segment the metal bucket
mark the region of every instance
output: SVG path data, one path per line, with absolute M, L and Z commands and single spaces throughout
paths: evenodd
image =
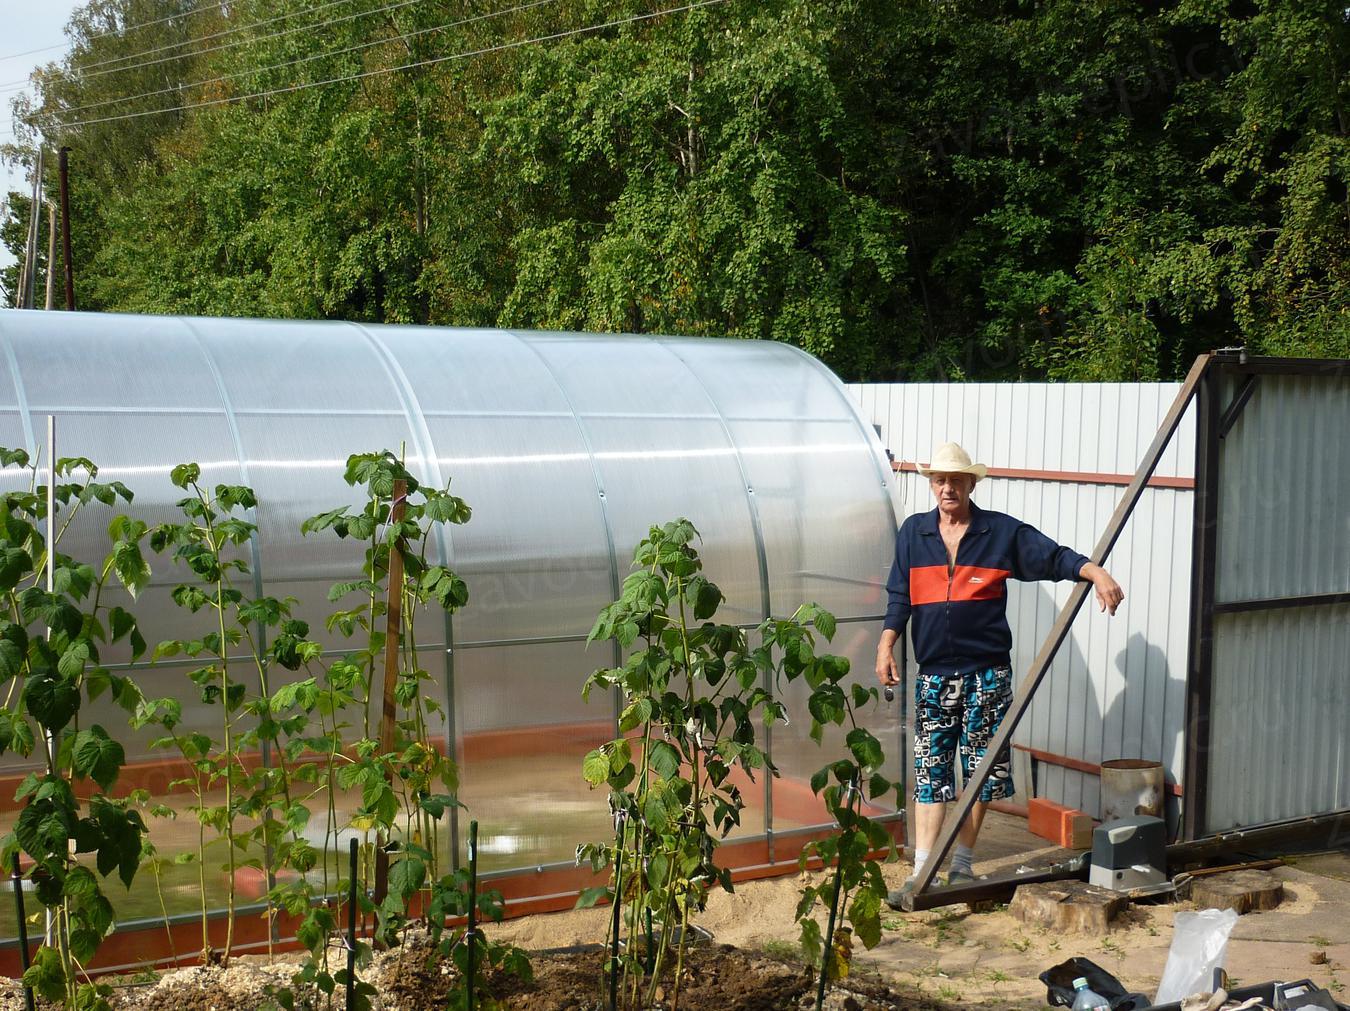
M 1103 822 L 1136 815 L 1164 817 L 1164 772 L 1160 762 L 1137 759 L 1117 759 L 1101 763 L 1100 788 L 1101 818 Z

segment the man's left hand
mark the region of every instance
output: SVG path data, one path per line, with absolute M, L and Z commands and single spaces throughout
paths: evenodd
M 1112 576 L 1102 567 L 1089 563 L 1080 572 L 1081 577 L 1094 583 L 1095 595 L 1101 611 L 1109 612 L 1113 617 L 1124 598 L 1123 590 Z

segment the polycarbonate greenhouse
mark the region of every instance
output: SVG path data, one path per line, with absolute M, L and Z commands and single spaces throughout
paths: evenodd
M 608 695 L 583 702 L 580 689 L 587 674 L 616 660 L 611 646 L 584 642 L 600 608 L 616 596 L 636 544 L 651 525 L 685 515 L 700 529 L 706 573 L 727 595 L 720 619 L 752 627 L 767 615 L 788 616 L 803 602 L 816 601 L 840 619 L 833 650 L 851 658 L 858 681 L 870 683 L 896 521 L 887 456 L 834 374 L 803 351 L 773 342 L 297 322 L 6 311 L 0 314 L 0 444 L 45 457 L 47 415 L 56 417 L 57 456 L 86 456 L 137 494 L 127 511 L 152 523 L 169 520 L 182 493 L 168 479 L 173 465 L 195 460 L 207 482 L 251 485 L 259 497 L 251 561 L 256 591 L 296 598 L 296 610 L 322 639 L 330 584 L 357 576 L 360 545 L 299 532 L 304 518 L 358 499 L 341 477 L 348 454 L 391 449 L 428 485 L 450 485 L 474 510 L 470 523 L 450 529 L 435 548 L 468 583 L 471 603 L 451 621 L 434 615 L 422 624 L 426 663 L 445 688 L 445 736 L 460 762 L 461 798 L 482 826 L 482 864 L 499 872 L 527 870 L 519 897 L 558 891 L 549 869 L 571 865 L 575 846 L 610 832 L 603 791 L 590 791 L 580 776 L 581 756 L 614 733 L 615 703 Z M 734 860 L 741 866 L 796 858 L 784 836 L 826 821 L 806 782 L 841 743 L 813 744 L 806 714 L 772 730 L 769 749 L 783 777 L 751 799 Z M 182 577 L 165 558 L 151 558 L 155 578 L 133 607 L 150 642 L 183 634 L 169 594 Z M 142 663 L 132 670 L 146 694 L 181 696 L 189 724 L 196 716 L 181 662 Z M 124 730 L 131 782 L 167 797 L 169 779 L 147 737 Z M 7 753 L 1 761 L 0 828 L 14 819 L 13 782 L 35 763 Z M 869 714 L 898 775 L 899 704 Z M 68 555 L 106 551 L 98 524 L 85 521 L 62 546 Z M 197 828 L 167 820 L 152 829 L 161 851 Z M 191 904 L 193 885 L 165 881 L 170 914 Z M 103 719 L 126 728 L 125 717 L 108 711 Z

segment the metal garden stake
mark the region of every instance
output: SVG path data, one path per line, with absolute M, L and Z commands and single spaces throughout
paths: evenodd
M 350 878 L 348 902 L 348 935 L 346 1001 L 345 1007 L 350 1009 L 353 1005 L 355 977 L 357 932 L 358 858 L 358 840 L 354 837 L 350 839 L 349 856 L 349 874 Z
M 474 995 L 476 940 L 476 902 L 478 821 L 470 821 L 468 853 L 469 859 L 469 897 L 465 938 L 467 949 L 466 994 L 466 1006 L 471 1011 L 475 1008 Z
M 18 852 L 12 854 L 11 878 L 15 896 L 21 969 L 26 973 L 30 965 L 22 883 L 23 877 L 20 868 Z M 26 1011 L 35 1011 L 34 996 L 32 988 L 25 983 L 23 988 Z

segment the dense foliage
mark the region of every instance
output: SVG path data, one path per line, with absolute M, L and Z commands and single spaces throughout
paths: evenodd
M 842 900 L 854 895 L 846 909 L 851 927 L 833 935 L 822 973 L 836 979 L 847 973 L 853 929 L 869 949 L 881 940 L 880 908 L 887 889 L 874 856 L 894 849 L 886 828 L 860 814 L 863 782 L 873 799 L 899 789 L 882 771 L 887 762 L 879 740 L 855 720 L 856 713 L 878 701 L 878 689 L 846 682 L 851 667 L 846 657 L 817 652 L 818 640 L 831 641 L 836 629 L 835 617 L 815 604 L 803 604 L 790 619 L 765 619 L 754 631 L 713 621 L 725 596 L 703 573 L 695 526 L 683 518 L 652 528 L 637 548 L 619 599 L 603 608 L 587 641 L 613 640 L 624 660 L 621 666 L 597 670 L 587 681 L 582 695 L 620 693 L 619 736 L 586 754 L 582 774 L 593 787 L 607 786 L 616 830 L 612 840 L 578 847 L 577 863 L 610 872 L 610 883 L 582 891 L 579 907 L 607 898 L 615 908 L 610 924 L 609 1007 L 616 1011 L 652 1008 L 668 982 L 670 1011 L 677 1009 L 691 919 L 703 910 L 714 886 L 733 891 L 731 867 L 719 862 L 717 851 L 748 807 L 744 790 L 763 787 L 756 777 L 779 775 L 756 731 L 789 719 L 783 691 L 799 679 L 809 687 L 810 738 L 821 744 L 827 726 L 845 727 L 847 752 L 814 774 L 810 784 L 841 831 L 805 845 L 800 857 L 804 869 L 813 855 L 834 872 L 833 884 L 805 888 L 797 912 L 804 952 L 815 963 L 826 953 L 816 905 L 828 910 L 830 930 Z
M 1266 352 L 1350 356 L 1350 22 L 1343 2 L 1172 0 L 1163 4 L 853 0 L 731 0 L 556 39 L 557 34 L 685 5 L 686 0 L 350 1 L 250 0 L 204 6 L 184 0 L 93 0 L 73 18 L 71 54 L 39 74 L 37 104 L 16 110 L 49 144 L 73 148 L 77 292 L 82 308 L 719 334 L 792 341 L 818 354 L 849 379 L 1024 377 L 1147 379 L 1177 376 L 1196 351 L 1237 342 Z M 11 249 L 24 232 L 12 222 L 3 233 Z

